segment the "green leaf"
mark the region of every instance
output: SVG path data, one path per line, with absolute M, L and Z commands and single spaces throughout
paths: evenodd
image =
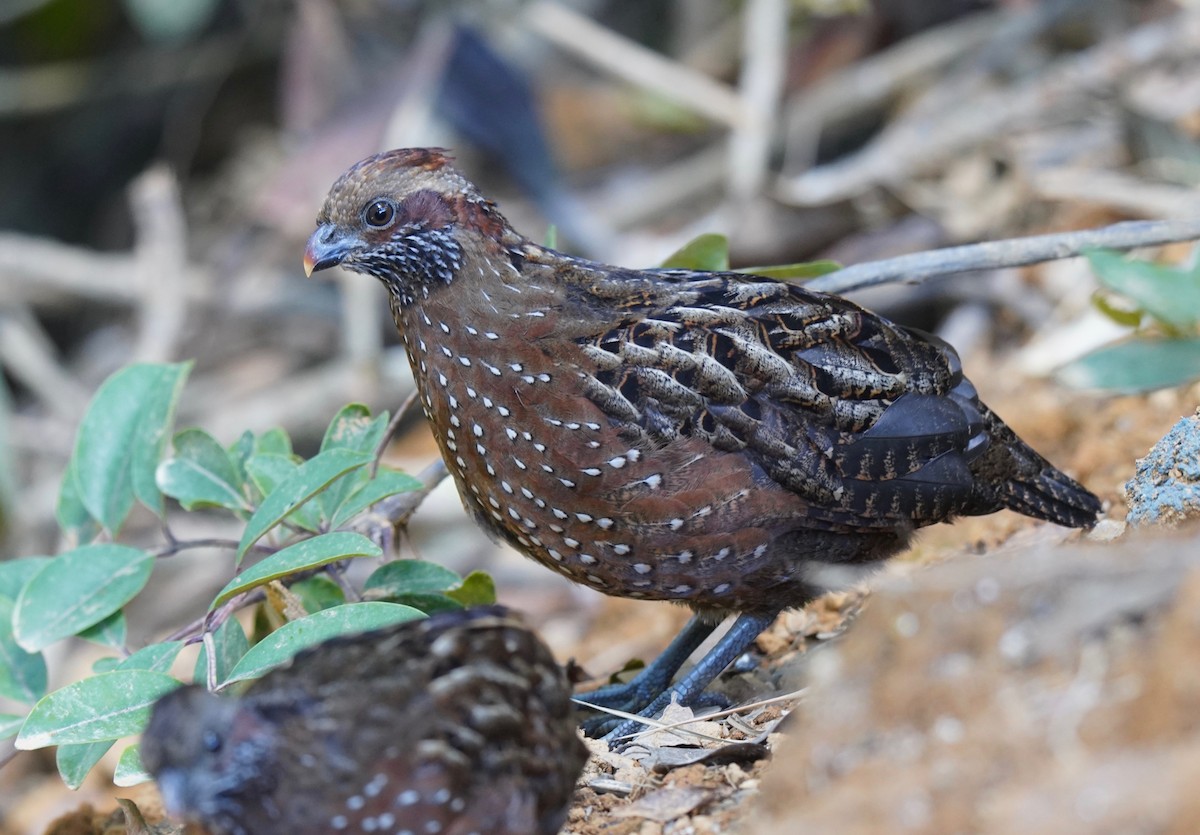
M 127 657 L 119 664 L 118 669 L 136 669 L 163 672 L 169 671 L 175 660 L 186 644 L 177 640 L 154 643 L 146 646 Z
M 255 439 L 251 431 L 247 430 L 227 449 L 227 455 L 234 468 L 236 477 L 235 484 L 244 484 L 248 477 L 245 468 L 246 461 L 250 458 L 254 451 Z
M 0 596 L 0 696 L 31 705 L 45 694 L 47 685 L 47 668 L 41 652 L 28 652 L 17 644 L 13 634 L 13 620 L 14 604 L 11 598 Z
M 56 519 L 64 534 L 74 543 L 83 543 L 91 540 L 100 532 L 100 527 L 83 505 L 76 488 L 76 478 L 73 465 L 69 463 L 61 483 L 55 510 Z
M 361 467 L 371 460 L 371 455 L 340 449 L 332 449 L 315 456 L 286 478 L 267 496 L 248 522 L 238 547 L 237 558 L 239 564 L 248 549 L 260 538 L 306 500 L 310 498 L 337 477 L 357 467 Z
M 462 610 L 467 607 L 443 593 L 427 592 L 429 593 L 403 593 L 378 595 L 374 594 L 364 597 L 370 600 L 377 600 L 409 606 L 430 615 L 441 612 Z
M 180 682 L 164 673 L 145 670 L 117 670 L 95 675 L 66 686 L 43 697 L 34 707 L 17 738 L 16 748 L 26 750 L 57 745 L 109 741 L 140 732 L 144 726 L 153 703 L 164 694 L 180 686 Z
M 300 541 L 265 558 L 231 580 L 218 594 L 210 606 L 211 611 L 235 596 L 276 579 L 345 559 L 360 557 L 377 557 L 382 555 L 382 550 L 367 537 L 351 532 L 332 532 Z
M 726 236 L 718 234 L 708 233 L 696 237 L 663 261 L 661 267 L 675 269 L 709 271 L 729 271 L 729 250 Z
M 91 516 L 113 535 L 117 532 L 131 508 L 135 497 L 161 517 L 163 511 L 162 498 L 155 484 L 154 475 L 190 363 L 170 365 L 136 364 L 117 371 L 103 383 L 91 402 L 79 428 L 67 476 L 72 479 L 75 494 Z
M 126 546 L 109 543 L 83 546 L 57 556 L 28 581 L 17 600 L 14 627 L 18 643 L 28 651 L 37 651 L 102 621 L 120 609 L 141 590 L 150 576 L 155 561 L 148 553 Z
M 226 680 L 226 684 L 259 677 L 269 670 L 286 662 L 300 650 L 340 635 L 357 633 L 423 617 L 423 613 L 410 607 L 383 602 L 365 602 L 333 607 L 285 624 L 258 643 L 239 661 Z
M 0 740 L 4 740 L 16 735 L 25 720 L 25 716 L 16 714 L 0 713 Z
M 1135 328 L 1140 325 L 1143 314 L 1141 310 L 1135 307 L 1128 309 L 1115 303 L 1112 295 L 1101 289 L 1092 294 L 1091 300 L 1096 309 L 1111 320 L 1124 327 Z
M 263 496 L 269 495 L 281 483 L 294 473 L 301 466 L 292 456 L 278 453 L 255 453 L 246 462 L 246 469 L 248 477 Z
M 381 467 L 374 479 L 368 481 L 346 496 L 340 505 L 334 508 L 330 522 L 331 527 L 339 527 L 374 504 L 390 496 L 421 489 L 423 485 L 419 479 L 406 473 Z
M 274 453 L 265 453 L 252 456 L 247 462 L 247 472 L 255 486 L 264 497 L 270 494 L 299 469 L 300 463 L 291 456 Z M 321 520 L 319 509 L 306 502 L 286 517 L 289 522 L 311 532 L 319 531 Z
M 487 573 L 479 571 L 473 571 L 465 577 L 459 587 L 445 591 L 446 596 L 460 603 L 465 607 L 494 604 L 496 600 L 494 581 Z
M 266 431 L 255 439 L 253 450 L 254 454 L 275 454 L 289 456 L 294 454 L 290 438 L 284 429 L 277 427 Z
M 51 562 L 52 558 L 44 556 L 31 556 L 10 560 L 0 561 L 0 597 L 7 597 L 11 600 L 15 600 L 26 583 L 39 571 Z
M 108 647 L 120 650 L 124 648 L 127 640 L 128 634 L 127 622 L 123 612 L 118 610 L 100 622 L 79 632 L 78 637 Z
M 134 744 L 124 748 L 114 771 L 113 782 L 117 787 L 129 787 L 150 781 L 152 777 L 145 769 L 140 759 L 140 750 L 138 745 Z
M 251 647 L 241 626 L 235 618 L 229 618 L 219 626 L 213 634 L 213 642 L 215 650 L 215 683 L 219 684 L 225 680 L 229 672 Z M 208 683 L 208 646 L 204 644 L 197 659 L 193 674 L 193 681 L 200 683 Z
M 1178 331 L 1187 331 L 1195 328 L 1200 318 L 1200 273 L 1195 268 L 1181 269 L 1127 258 L 1118 253 L 1104 250 L 1095 250 L 1084 253 L 1099 281 L 1106 287 L 1131 299 L 1147 313 L 1166 325 Z
M 113 745 L 113 741 L 96 742 L 59 745 L 55 752 L 56 767 L 63 783 L 73 791 L 80 788 L 88 774 Z
M 337 413 L 328 426 L 320 447 L 321 452 L 333 449 L 347 449 L 356 451 L 373 453 L 382 439 L 388 423 L 388 415 L 386 411 L 372 419 L 369 408 L 360 403 L 352 403 L 345 406 Z
M 417 560 L 398 560 L 385 563 L 373 572 L 364 583 L 364 591 L 376 597 L 418 593 L 439 592 L 459 587 L 463 580 L 458 574 L 436 563 Z
M 349 404 L 341 409 L 328 426 L 320 448 L 321 452 L 336 449 L 343 449 L 373 455 L 386 431 L 389 416 L 385 412 L 372 419 L 368 408 L 361 404 Z M 350 472 L 331 483 L 318 497 L 317 501 L 322 511 L 322 518 L 327 521 L 333 518 L 337 509 L 343 504 L 347 497 L 369 479 L 369 471 L 366 467 Z
M 1181 385 L 1200 378 L 1200 339 L 1146 339 L 1136 338 L 1096 350 L 1060 369 L 1056 376 L 1065 384 L 1080 388 L 1091 388 L 1124 393 L 1134 393 Z
M 202 507 L 221 507 L 236 511 L 252 511 L 241 491 L 242 483 L 237 468 L 228 453 L 212 436 L 200 429 L 190 428 L 177 433 L 173 441 L 175 456 L 159 464 L 156 476 L 159 489 L 165 494 L 174 498 L 188 511 Z
M 843 268 L 840 263 L 830 260 L 819 260 L 811 262 L 802 262 L 780 265 L 773 265 L 743 268 L 736 271 L 744 273 L 785 281 L 802 280 L 811 279 L 836 272 Z
M 298 597 L 306 612 L 310 614 L 339 605 L 346 603 L 345 594 L 341 586 L 329 577 L 323 574 L 311 577 L 289 586 L 289 590 Z
M 113 745 L 111 741 L 94 742 L 59 745 L 56 753 L 56 765 L 63 782 L 73 790 L 78 788 L 91 770 Z M 100 659 L 116 661 L 110 670 L 146 670 L 158 672 L 167 672 L 184 645 L 182 641 L 169 641 L 149 645 L 124 659 Z

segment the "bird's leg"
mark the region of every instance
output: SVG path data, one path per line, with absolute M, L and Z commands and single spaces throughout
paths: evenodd
M 661 712 L 674 700 L 681 705 L 692 704 L 702 692 L 725 668 L 750 647 L 753 642 L 775 619 L 775 615 L 742 613 L 729 630 L 685 677 L 668 690 L 664 690 L 638 714 L 644 717 L 651 717 Z M 634 720 L 627 720 L 608 733 L 605 738 L 614 749 L 628 743 L 624 738 L 641 730 L 642 724 Z
M 638 713 L 666 690 L 675 674 L 687 659 L 714 630 L 718 624 L 694 615 L 669 645 L 647 666 L 628 682 L 604 686 L 577 696 L 578 701 L 598 706 L 618 709 L 628 713 Z M 616 721 L 608 714 L 584 721 L 583 728 L 588 736 L 599 736 L 606 732 Z

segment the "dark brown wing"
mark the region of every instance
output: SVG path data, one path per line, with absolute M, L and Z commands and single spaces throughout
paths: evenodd
M 811 522 L 872 528 L 930 524 L 958 514 L 988 513 L 1009 505 L 1010 490 L 1000 488 L 1016 475 L 1011 454 L 992 450 L 997 445 L 1015 447 L 1021 460 L 1034 456 L 1039 474 L 1046 465 L 980 403 L 952 348 L 936 338 L 894 324 L 843 299 L 745 275 L 652 271 L 660 291 L 632 306 L 619 325 L 581 342 L 599 367 L 591 396 L 607 413 L 663 444 L 678 435 L 702 434 L 718 449 L 741 452 L 761 474 L 806 499 Z M 1051 511 L 1033 514 L 1076 525 L 1079 517 Z M 1033 503 L 1015 508 L 1029 514 Z

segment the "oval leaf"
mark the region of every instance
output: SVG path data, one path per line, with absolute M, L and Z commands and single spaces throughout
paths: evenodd
M 1178 330 L 1186 330 L 1194 327 L 1200 319 L 1200 277 L 1194 271 L 1127 258 L 1122 254 L 1105 250 L 1092 250 L 1084 254 L 1096 275 L 1104 286 L 1133 300 L 1143 310 L 1165 324 Z
M 661 263 L 663 268 L 708 271 L 729 271 L 728 241 L 725 235 L 708 233 L 697 236 L 679 249 Z
M 496 597 L 494 581 L 487 573 L 480 571 L 473 571 L 464 579 L 458 587 L 444 592 L 446 596 L 460 603 L 465 607 L 491 605 L 496 602 Z
M 77 491 L 74 467 L 69 464 L 64 474 L 57 500 L 55 511 L 55 517 L 60 527 L 71 543 L 80 543 L 90 541 L 99 533 L 100 527 L 82 503 Z
M 0 696 L 31 705 L 45 694 L 47 683 L 47 668 L 41 652 L 29 652 L 19 646 L 13 635 L 13 622 L 14 602 L 6 597 L 0 597 Z
M 150 644 L 135 652 L 120 662 L 117 669 L 133 669 L 165 672 L 169 670 L 184 646 L 184 642 L 176 640 Z
M 26 717 L 16 714 L 0 713 L 0 741 L 16 735 Z
M 340 449 L 332 449 L 313 457 L 285 479 L 264 499 L 261 505 L 248 522 L 237 552 L 238 562 L 243 558 L 246 551 L 261 537 L 302 503 L 322 489 L 335 478 L 357 467 L 361 467 L 372 459 L 369 454 Z
M 210 606 L 210 611 L 237 595 L 256 587 L 296 572 L 319 567 L 339 560 L 366 556 L 377 557 L 383 555 L 380 547 L 363 535 L 351 532 L 333 532 L 301 541 L 265 558 L 231 580 L 218 594 Z
M 320 451 L 335 449 L 346 449 L 373 455 L 387 428 L 388 417 L 386 412 L 372 419 L 368 407 L 355 403 L 343 407 L 330 423 L 321 444 Z M 369 472 L 365 468 L 349 473 L 339 478 L 320 494 L 318 499 L 324 520 L 330 520 L 349 495 L 354 492 L 369 479 Z
M 356 490 L 345 497 L 341 505 L 333 511 L 330 524 L 334 527 L 339 527 L 367 508 L 389 496 L 421 489 L 423 485 L 420 479 L 403 472 L 381 468 L 375 478 L 363 484 Z
M 1135 393 L 1184 384 L 1200 377 L 1200 339 L 1134 339 L 1099 349 L 1061 368 L 1057 373 L 1058 378 L 1065 384 L 1081 388 L 1092 388 L 1127 393 Z
M 342 587 L 327 575 L 319 574 L 288 586 L 289 591 L 298 598 L 306 612 L 310 614 L 342 604 L 346 602 L 345 593 Z
M 78 637 L 108 647 L 119 650 L 124 648 L 127 640 L 128 627 L 123 611 L 118 610 L 100 622 L 79 632 Z
M 293 455 L 293 447 L 290 438 L 284 428 L 276 427 L 263 433 L 254 440 L 253 449 L 253 454 L 277 454 L 287 456 Z
M 109 543 L 82 546 L 54 558 L 26 584 L 16 602 L 14 630 L 18 643 L 28 651 L 37 651 L 102 621 L 118 610 L 142 589 L 150 575 L 154 562 L 148 553 L 126 546 Z
M 371 592 L 376 596 L 389 596 L 420 593 L 439 592 L 458 587 L 462 582 L 462 578 L 456 573 L 436 563 L 417 560 L 396 560 L 384 564 L 374 571 L 364 583 L 364 592 Z
M 95 675 L 52 692 L 37 703 L 27 719 L 16 741 L 17 749 L 27 750 L 54 745 L 109 741 L 140 732 L 148 717 L 151 706 L 160 696 L 182 685 L 179 681 L 163 673 L 146 670 L 118 670 Z
M 114 771 L 113 782 L 117 787 L 129 787 L 150 781 L 152 777 L 145 769 L 140 760 L 140 750 L 138 745 L 130 745 L 123 750 Z
M 22 558 L 0 561 L 0 597 L 7 597 L 15 601 L 25 584 L 39 571 L 52 561 L 52 557 L 38 556 L 31 556 Z
M 843 268 L 840 263 L 830 260 L 819 260 L 811 262 L 802 262 L 787 264 L 750 267 L 737 270 L 738 272 L 786 281 L 793 280 L 807 280 L 836 272 Z
M 56 751 L 56 766 L 64 783 L 73 790 L 79 788 L 88 774 L 113 745 L 111 741 L 59 745 Z M 182 641 L 170 641 L 150 645 L 123 659 L 100 659 L 117 662 L 105 670 L 99 670 L 99 661 L 94 667 L 98 672 L 112 670 L 148 670 L 166 672 L 184 645 Z
M 225 684 L 259 677 L 269 670 L 286 662 L 300 650 L 340 635 L 353 634 L 423 617 L 423 613 L 408 606 L 379 602 L 368 602 L 337 606 L 285 624 L 258 643 L 239 661 L 226 680 Z
M 113 745 L 113 741 L 59 745 L 55 752 L 56 767 L 63 782 L 69 789 L 76 790 L 82 785 L 88 774 Z
M 212 436 L 202 430 L 193 428 L 180 431 L 173 440 L 174 456 L 159 465 L 156 475 L 158 487 L 163 493 L 174 498 L 188 511 L 201 507 L 221 507 L 236 511 L 252 509 L 241 492 L 242 480 L 229 454 Z
M 182 386 L 191 363 L 169 365 L 136 364 L 117 371 L 103 383 L 89 405 L 80 426 L 68 471 L 78 500 L 92 517 L 111 533 L 117 532 L 131 508 L 135 496 L 149 508 L 160 515 L 163 511 L 161 497 L 155 484 L 155 474 Z

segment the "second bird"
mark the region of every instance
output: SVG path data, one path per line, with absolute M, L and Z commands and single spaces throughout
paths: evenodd
M 841 298 L 753 275 L 657 269 L 635 270 L 586 261 L 537 245 L 519 234 L 438 149 L 399 149 L 362 160 L 334 183 L 304 254 L 307 272 L 340 265 L 382 280 L 414 372 L 423 408 L 464 503 L 485 528 L 544 565 L 608 595 L 686 603 L 698 614 L 665 653 L 631 682 L 583 697 L 650 717 L 675 697 L 688 704 L 784 609 L 806 604 L 850 568 L 878 562 L 904 549 L 915 529 L 954 518 L 1008 509 L 1067 526 L 1090 527 L 1101 509 L 1098 499 L 1031 449 L 980 401 L 951 347 L 934 337 L 904 328 Z M 687 676 L 667 689 L 679 667 L 724 617 L 739 614 L 731 630 Z

